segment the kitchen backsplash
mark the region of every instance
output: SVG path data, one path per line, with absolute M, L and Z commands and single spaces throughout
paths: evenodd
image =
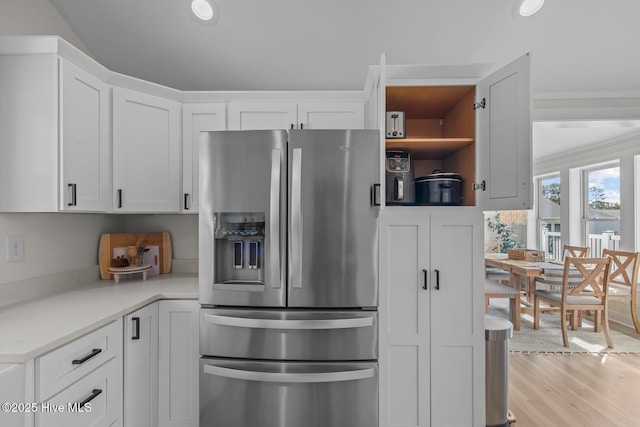
M 98 278 L 98 245 L 101 233 L 132 232 L 169 231 L 172 240 L 173 254 L 172 272 L 197 272 L 198 242 L 198 215 L 139 215 L 52 213 L 23 213 L 21 214 L 0 214 L 0 307 L 12 303 L 26 295 L 32 298 L 54 291 L 56 287 L 74 286 L 91 279 L 93 273 Z M 24 261 L 16 262 L 6 262 L 6 236 L 20 235 L 24 237 Z M 65 277 L 73 278 L 65 282 Z M 48 282 L 52 289 L 47 289 Z

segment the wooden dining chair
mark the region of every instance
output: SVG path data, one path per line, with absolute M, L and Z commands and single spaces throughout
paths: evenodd
M 591 248 L 587 247 L 564 245 L 563 248 L 563 259 L 568 256 L 571 257 L 588 257 L 590 254 L 590 249 Z
M 640 333 L 640 322 L 638 318 L 636 297 L 638 278 L 638 271 L 640 267 L 640 252 L 629 252 L 604 249 L 602 255 L 611 257 L 611 264 L 609 277 L 608 300 L 615 300 L 630 301 L 631 316 L 633 321 L 636 332 Z
M 569 245 L 564 245 L 562 254 L 563 254 L 562 258 L 563 260 L 567 257 L 576 257 L 581 258 L 588 257 L 590 253 L 590 248 L 588 247 L 573 246 Z M 549 274 L 543 274 L 535 278 L 534 281 L 535 283 L 546 284 L 552 286 L 558 281 L 558 277 L 551 277 L 552 273 L 553 272 L 549 272 Z M 550 291 L 555 289 L 548 286 L 546 289 Z
M 538 330 L 541 310 L 540 302 L 544 301 L 551 307 L 556 308 L 560 315 L 563 341 L 564 347 L 569 347 L 566 317 L 571 314 L 572 329 L 577 329 L 578 321 L 578 315 L 581 310 L 590 310 L 595 312 L 594 327 L 594 333 L 599 330 L 598 325 L 602 324 L 605 339 L 608 347 L 613 348 L 613 342 L 610 334 L 607 303 L 609 282 L 609 269 L 612 257 L 592 258 L 565 257 L 562 289 L 560 293 L 547 290 L 534 290 L 534 329 Z

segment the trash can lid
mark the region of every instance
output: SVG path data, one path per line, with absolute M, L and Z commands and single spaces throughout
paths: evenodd
M 503 341 L 507 340 L 511 338 L 513 333 L 513 324 L 509 321 L 502 318 L 490 315 L 485 315 L 485 341 Z

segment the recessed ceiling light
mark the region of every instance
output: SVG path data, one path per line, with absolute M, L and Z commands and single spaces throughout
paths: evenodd
M 517 0 L 514 10 L 514 15 L 523 17 L 527 17 L 531 16 L 539 11 L 542 7 L 544 3 L 544 0 Z
M 219 18 L 219 12 L 216 5 L 212 1 L 208 0 L 192 0 L 191 7 L 194 14 L 198 19 L 211 23 L 215 23 Z

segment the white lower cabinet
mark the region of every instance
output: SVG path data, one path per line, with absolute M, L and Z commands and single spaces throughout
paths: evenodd
M 35 359 L 35 400 L 39 405 L 35 417 L 35 427 L 84 426 L 122 426 L 122 321 L 118 320 L 77 339 Z
M 104 365 L 88 374 L 64 390 L 43 403 L 38 414 L 36 414 L 36 425 L 40 427 L 103 427 L 122 425 L 121 411 L 122 379 L 121 358 L 111 360 Z
M 484 379 L 484 320 L 482 278 L 482 214 L 474 208 L 437 208 L 388 208 L 380 214 L 380 301 L 379 305 L 380 379 L 380 426 L 483 426 L 485 422 Z
M 152 303 L 124 317 L 124 427 L 154 427 L 158 425 L 158 400 L 157 396 L 158 382 L 158 303 Z
M 198 386 L 199 352 L 199 300 L 160 300 L 147 305 L 119 319 L 23 364 L 0 364 L 0 398 L 2 402 L 28 403 L 35 402 L 35 410 L 10 412 L 0 412 L 0 427 L 122 427 L 199 427 L 199 390 Z
M 124 317 L 124 427 L 198 427 L 199 400 L 198 395 L 199 328 L 198 317 L 199 304 L 197 300 L 162 300 L 148 305 Z
M 159 305 L 159 370 L 160 374 L 158 387 L 159 401 L 159 427 L 199 427 L 199 390 L 198 386 L 199 362 L 199 302 L 195 300 L 160 300 Z
M 31 402 L 34 400 L 27 390 L 27 380 L 26 378 L 27 364 L 8 364 L 0 363 L 0 403 L 6 402 L 15 404 L 23 402 Z M 3 427 L 25 427 L 25 425 L 32 425 L 32 414 L 28 414 L 29 422 L 27 422 L 27 414 L 17 408 L 13 408 L 3 409 L 0 413 L 0 425 Z

